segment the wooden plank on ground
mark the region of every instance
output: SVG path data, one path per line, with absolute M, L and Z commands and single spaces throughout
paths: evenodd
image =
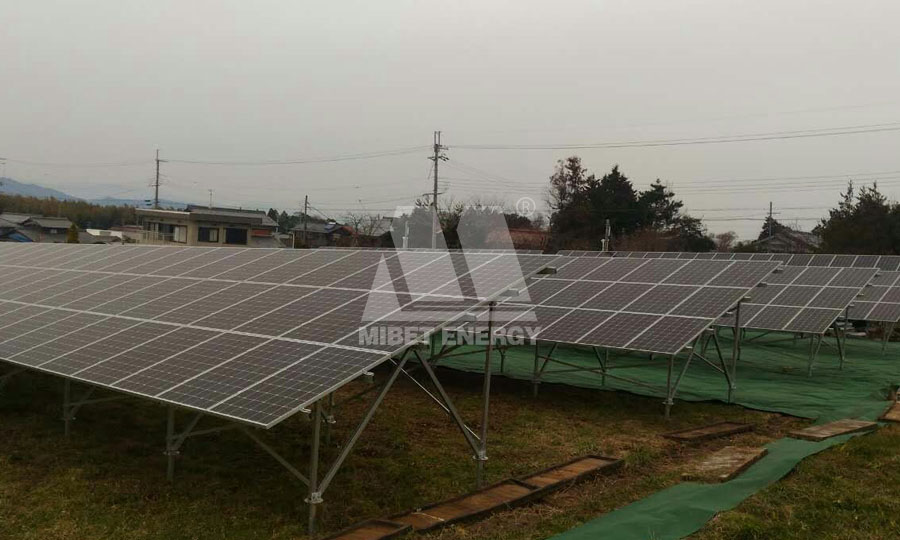
M 540 491 L 534 487 L 515 480 L 507 480 L 480 490 L 449 500 L 427 506 L 415 511 L 400 515 L 391 516 L 389 520 L 410 525 L 415 531 L 424 531 L 434 529 L 463 520 L 479 518 L 500 510 L 508 509 L 532 500 Z
M 395 538 L 411 530 L 411 526 L 407 524 L 394 522 L 378 519 L 361 522 L 333 535 L 324 540 L 386 540 Z
M 726 446 L 697 464 L 689 471 L 682 474 L 683 480 L 690 480 L 708 482 L 725 482 L 734 478 L 768 453 L 767 449 L 759 447 L 748 447 Z
M 619 459 L 603 456 L 592 455 L 578 458 L 562 464 L 551 467 L 523 477 L 518 477 L 521 482 L 535 487 L 545 492 L 554 491 L 575 483 L 597 474 L 612 472 L 621 468 L 623 462 Z
M 683 442 L 691 442 L 707 440 L 720 437 L 724 437 L 747 432 L 752 431 L 753 427 L 751 424 L 724 421 L 704 426 L 663 434 L 662 436 L 666 438 Z
M 880 420 L 892 422 L 900 422 L 900 402 L 894 402 L 883 414 L 880 418 Z
M 876 428 L 878 423 L 851 419 L 844 419 L 820 425 L 812 426 L 803 429 L 790 432 L 789 436 L 800 439 L 812 441 L 821 441 L 835 436 L 868 431 Z

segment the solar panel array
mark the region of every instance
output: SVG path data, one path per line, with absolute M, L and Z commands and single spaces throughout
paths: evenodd
M 572 250 L 565 250 L 558 253 L 560 255 L 586 257 L 614 257 L 678 259 L 743 260 L 764 260 L 778 261 L 788 266 L 813 267 L 879 268 L 885 276 L 871 283 L 877 287 L 867 289 L 861 299 L 854 302 L 849 312 L 849 319 L 854 320 L 897 323 L 900 319 L 900 288 L 894 293 L 889 290 L 895 282 L 889 276 L 900 269 L 900 256 L 886 255 L 804 254 L 789 254 L 710 252 L 703 253 L 691 252 L 611 252 Z
M 520 315 L 498 329 L 514 335 L 528 325 L 533 329 L 527 334 L 536 340 L 665 354 L 674 354 L 681 351 L 776 268 L 778 264 L 766 262 L 702 261 L 571 258 L 560 259 L 557 274 L 529 280 L 522 297 L 511 299 L 500 306 L 505 309 L 518 309 Z
M 879 270 L 872 268 L 815 267 L 786 266 L 779 272 L 766 279 L 765 284 L 752 292 L 750 301 L 742 305 L 741 316 L 741 328 L 799 333 L 823 334 L 860 295 Z M 729 326 L 733 324 L 733 320 L 726 316 L 719 323 Z
M 657 258 L 670 259 L 737 260 L 772 261 L 778 261 L 788 266 L 812 266 L 862 268 L 877 268 L 884 271 L 900 271 L 900 256 L 890 255 L 815 254 L 765 253 L 713 252 L 630 252 L 624 251 L 612 252 L 573 250 L 563 250 L 556 254 L 563 256 L 599 257 Z
M 870 283 L 866 290 L 862 300 L 856 301 L 850 310 L 849 318 L 853 320 L 863 320 L 881 322 L 894 323 L 900 320 L 900 272 L 893 272 L 885 271 L 879 273 Z
M 464 249 L 460 248 L 450 248 L 446 249 L 440 248 L 429 248 L 419 247 L 405 248 L 383 247 L 362 247 L 340 246 L 324 246 L 317 249 L 328 250 L 356 250 L 379 251 L 401 251 L 424 252 L 444 252 L 487 253 L 508 254 L 512 253 L 523 254 L 543 254 L 543 250 L 537 249 L 519 249 L 497 248 L 468 248 Z
M 434 330 L 549 263 L 555 257 L 507 254 L 306 250 L 0 243 L 0 359 L 22 366 L 260 426 L 271 427 L 382 362 L 418 337 L 399 343 L 360 343 L 359 330 L 385 324 L 394 318 L 418 320 L 419 310 L 434 312 L 437 303 L 441 310 L 434 320 L 417 323 L 422 332 Z

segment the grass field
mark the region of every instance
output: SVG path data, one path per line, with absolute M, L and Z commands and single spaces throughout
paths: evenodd
M 30 373 L 12 379 L 0 399 L 0 537 L 34 539 L 137 538 L 304 538 L 306 523 L 305 488 L 241 433 L 233 431 L 187 440 L 173 484 L 165 482 L 165 408 L 136 398 L 87 406 L 81 410 L 68 440 L 62 435 L 60 379 Z M 525 473 L 584 454 L 595 453 L 625 458 L 625 470 L 612 476 L 598 478 L 556 494 L 538 504 L 499 514 L 482 522 L 447 528 L 433 538 L 544 538 L 677 482 L 685 464 L 729 443 L 724 440 L 686 447 L 659 437 L 664 432 L 722 420 L 749 421 L 757 426 L 756 433 L 738 436 L 743 444 L 763 444 L 804 423 L 797 419 L 715 403 L 679 404 L 671 421 L 663 419 L 660 399 L 545 384 L 538 398 L 532 398 L 529 384 L 497 377 L 494 388 L 487 482 Z M 401 378 L 324 497 L 322 530 L 334 531 L 365 518 L 382 516 L 467 492 L 474 485 L 474 464 L 459 432 L 425 394 Z M 301 469 L 306 470 L 309 421 L 300 415 L 262 436 Z M 481 377 L 442 369 L 441 376 L 465 418 L 479 418 Z M 334 458 L 366 406 L 366 401 L 352 401 L 338 409 L 332 444 L 322 449 L 325 464 Z M 347 395 L 366 387 L 362 382 L 347 387 Z M 217 425 L 211 419 L 200 428 Z
M 749 540 L 790 538 L 805 539 L 894 539 L 900 536 L 900 425 L 890 425 L 870 435 L 858 437 L 802 462 L 788 477 L 751 497 L 734 510 L 718 516 L 693 538 L 707 540 L 724 538 Z

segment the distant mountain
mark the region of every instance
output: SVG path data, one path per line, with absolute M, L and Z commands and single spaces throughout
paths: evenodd
M 0 180 L 0 193 L 14 195 L 28 196 L 42 198 L 54 198 L 62 200 L 80 200 L 79 198 L 57 190 L 33 184 L 28 184 L 19 182 L 10 178 L 2 177 Z
M 145 199 L 126 199 L 107 197 L 87 200 L 91 203 L 106 206 L 124 206 L 145 207 L 149 207 Z M 160 199 L 159 203 L 161 208 L 172 208 L 180 210 L 185 209 L 188 203 Z
M 59 200 L 82 200 L 91 203 L 106 206 L 125 206 L 144 207 L 148 206 L 145 199 L 124 199 L 108 197 L 93 199 L 84 199 L 53 189 L 33 184 L 28 184 L 4 177 L 0 177 L 0 194 L 28 196 L 40 198 L 55 198 Z M 188 205 L 182 202 L 160 199 L 160 207 L 165 208 L 183 209 Z

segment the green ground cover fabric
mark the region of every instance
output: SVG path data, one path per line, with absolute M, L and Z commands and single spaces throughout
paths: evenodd
M 811 377 L 807 376 L 808 341 L 793 342 L 782 334 L 769 334 L 743 344 L 737 371 L 734 402 L 745 407 L 813 419 L 834 419 L 837 412 L 846 417 L 869 416 L 882 410 L 890 389 L 900 383 L 900 344 L 891 344 L 883 356 L 879 342 L 862 339 L 847 339 L 847 358 L 844 369 L 840 371 L 838 354 L 830 339 L 822 345 Z M 550 364 L 541 379 L 545 383 L 559 383 L 581 387 L 620 390 L 643 395 L 663 397 L 667 374 L 665 358 L 658 357 L 648 366 L 648 357 L 612 358 L 613 375 L 638 380 L 658 387 L 653 389 L 609 378 L 604 388 L 599 374 L 590 372 L 553 373 L 570 368 L 557 364 Z M 695 359 L 680 384 L 673 413 L 677 415 L 678 401 L 725 400 L 728 394 L 724 376 Z M 503 375 L 531 381 L 533 371 L 534 347 L 514 347 L 507 351 Z M 462 370 L 479 372 L 483 370 L 484 350 L 471 348 L 473 354 L 441 360 L 439 365 Z M 591 350 L 558 347 L 553 356 L 564 361 L 592 368 L 599 364 Z M 732 341 L 723 335 L 720 339 L 723 354 L 730 358 Z M 499 354 L 494 353 L 492 365 L 494 373 L 498 375 L 500 367 Z M 682 365 L 685 354 L 677 362 L 676 369 Z M 549 350 L 549 346 L 543 345 L 542 352 Z M 634 364 L 644 364 L 639 367 L 626 367 Z
M 886 354 L 882 354 L 880 343 L 863 339 L 850 339 L 847 343 L 847 360 L 843 370 L 838 369 L 839 361 L 836 347 L 822 344 L 812 377 L 807 377 L 808 342 L 789 340 L 784 335 L 770 334 L 744 343 L 737 374 L 737 389 L 733 402 L 746 407 L 814 419 L 820 423 L 842 418 L 876 419 L 885 409 L 890 392 L 900 383 L 900 344 L 889 344 Z M 681 483 L 593 520 L 552 538 L 556 540 L 581 540 L 601 538 L 632 539 L 678 539 L 694 533 L 719 512 L 729 510 L 754 493 L 786 475 L 804 458 L 847 440 L 851 435 L 813 442 L 785 438 L 767 445 L 769 454 L 737 478 L 722 484 Z M 552 373 L 564 367 L 550 365 L 542 378 L 543 381 L 592 388 L 603 388 L 663 397 L 667 371 L 664 358 L 648 365 L 646 357 L 613 358 L 613 365 L 645 364 L 639 367 L 624 367 L 613 374 L 657 385 L 658 390 L 608 378 L 604 387 L 599 374 L 586 372 Z M 689 369 L 680 386 L 673 414 L 677 414 L 678 401 L 725 400 L 726 386 L 722 375 L 697 361 Z M 528 380 L 533 376 L 534 347 L 519 347 L 507 351 L 503 375 Z M 440 361 L 442 366 L 469 371 L 482 371 L 484 353 L 473 349 L 472 354 Z M 591 367 L 597 366 L 597 360 L 592 351 L 558 348 L 554 356 L 571 363 Z M 730 355 L 731 341 L 722 337 L 723 354 Z M 492 369 L 499 370 L 501 364 L 495 359 Z
M 600 538 L 614 538 L 618 540 L 679 539 L 696 532 L 717 513 L 731 509 L 751 495 L 781 478 L 792 470 L 802 459 L 849 439 L 849 435 L 818 442 L 812 442 L 785 438 L 766 445 L 770 453 L 741 475 L 726 483 L 717 484 L 681 483 L 553 537 L 556 540 L 594 540 Z

